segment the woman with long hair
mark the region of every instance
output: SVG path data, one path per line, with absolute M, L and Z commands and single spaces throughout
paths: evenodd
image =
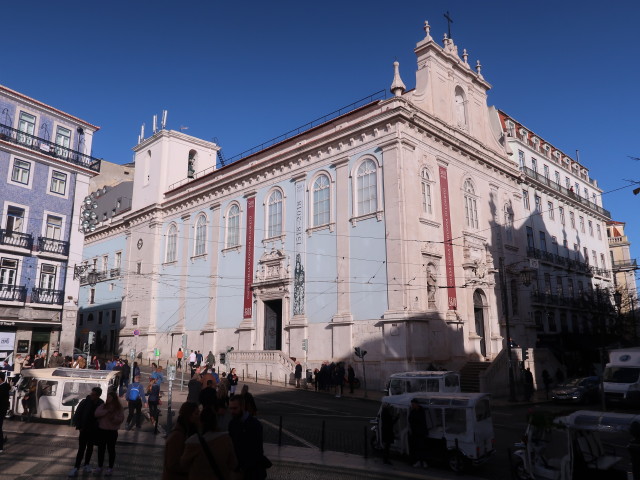
M 94 470 L 94 474 L 100 474 L 104 463 L 105 450 L 107 450 L 109 455 L 109 466 L 104 472 L 104 476 L 111 476 L 115 460 L 115 447 L 118 436 L 118 430 L 124 419 L 124 412 L 116 391 L 110 389 L 106 398 L 106 402 L 97 407 L 95 412 L 95 416 L 98 420 L 98 467 Z
M 160 386 L 157 382 L 157 378 L 151 378 L 148 386 L 146 392 L 146 396 L 148 396 L 147 402 L 149 407 L 150 420 L 153 425 L 157 421 L 159 412 L 158 408 L 160 396 Z
M 180 408 L 176 423 L 172 431 L 167 437 L 164 456 L 164 460 L 162 480 L 187 480 L 189 471 L 181 467 L 180 460 L 182 456 L 187 438 L 196 432 L 198 427 L 200 410 L 197 403 L 189 402 L 184 402 Z

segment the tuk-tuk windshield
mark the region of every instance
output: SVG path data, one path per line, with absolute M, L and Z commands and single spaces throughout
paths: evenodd
M 101 386 L 97 383 L 88 383 L 85 381 L 80 382 L 68 381 L 64 384 L 62 403 L 63 406 L 71 406 L 77 404 L 91 393 L 92 388 Z
M 640 368 L 636 367 L 615 367 L 607 367 L 604 372 L 603 379 L 604 382 L 617 383 L 637 383 L 640 376 Z

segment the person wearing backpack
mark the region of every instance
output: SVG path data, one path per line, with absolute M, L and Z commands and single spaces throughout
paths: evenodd
M 126 423 L 126 429 L 129 430 L 133 427 L 132 421 L 134 417 L 134 411 L 135 413 L 135 422 L 137 430 L 141 428 L 141 412 L 143 404 L 143 399 L 145 399 L 145 390 L 138 380 L 140 380 L 139 376 L 134 376 L 134 382 L 129 387 L 126 397 L 128 404 L 128 411 L 129 411 Z M 147 407 L 146 400 L 143 407 Z

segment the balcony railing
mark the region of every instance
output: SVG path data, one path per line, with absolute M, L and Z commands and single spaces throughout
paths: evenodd
M 533 247 L 527 247 L 527 256 L 531 258 L 535 258 L 543 261 L 561 266 L 583 273 L 591 274 L 594 273 L 587 263 L 585 263 L 555 254 Z
M 605 294 L 590 294 L 584 293 L 574 297 L 536 291 L 531 292 L 531 299 L 532 303 L 537 304 L 553 306 L 561 306 L 570 307 L 578 309 L 588 309 L 611 313 L 613 312 L 614 308 L 612 303 Z
M 608 237 L 608 241 L 610 245 L 616 245 L 626 243 L 628 243 L 628 238 L 625 234 L 624 236 L 612 237 Z
M 544 185 L 545 185 L 567 196 L 579 203 L 611 219 L 611 215 L 609 211 L 597 205 L 585 198 L 580 196 L 579 194 L 560 185 L 543 175 L 527 167 L 521 167 L 521 170 L 529 177 Z
M 23 302 L 23 304 L 26 300 L 27 292 L 27 288 L 24 286 L 20 286 L 4 284 L 0 284 L 0 301 Z
M 31 293 L 31 302 L 41 304 L 62 305 L 64 300 L 64 290 L 54 290 L 38 288 L 32 288 Z
M 85 154 L 57 144 L 48 140 L 23 132 L 3 124 L 0 124 L 0 140 L 7 141 L 62 160 L 88 169 L 100 173 L 101 160 Z
M 120 268 L 114 268 L 110 270 L 110 275 L 112 278 L 120 276 Z
M 33 246 L 33 238 L 31 234 L 21 233 L 4 229 L 0 229 L 0 245 L 7 245 L 26 249 L 31 250 Z
M 637 260 L 635 259 L 628 259 L 624 260 L 614 260 L 612 266 L 614 271 L 618 270 L 622 270 L 629 269 L 629 270 L 638 268 L 637 267 Z
M 38 237 L 38 247 L 40 252 L 52 253 L 61 255 L 68 256 L 69 250 L 69 242 L 60 240 L 43 237 Z

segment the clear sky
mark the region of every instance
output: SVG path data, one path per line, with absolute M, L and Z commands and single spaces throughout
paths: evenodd
M 423 22 L 428 19 L 433 37 L 440 40 L 447 27 L 444 12 L 449 11 L 453 19 L 452 35 L 460 50 L 467 48 L 470 63 L 480 59 L 485 79 L 492 85 L 488 103 L 505 111 L 547 141 L 575 158 L 575 151 L 604 191 L 603 202 L 617 220 L 628 222 L 627 231 L 633 242 L 633 255 L 640 258 L 640 197 L 632 194 L 625 180 L 640 180 L 640 163 L 628 157 L 640 157 L 638 118 L 640 111 L 640 2 L 628 0 L 612 2 L 593 1 L 383 1 L 206 1 L 128 0 L 55 2 L 37 0 L 2 2 L 0 83 L 102 127 L 94 138 L 93 155 L 117 163 L 129 162 L 142 122 L 150 132 L 153 115 L 168 109 L 168 129 L 188 128 L 185 133 L 208 140 L 217 139 L 227 158 L 380 90 L 388 90 L 392 81 L 394 60 L 399 60 L 402 79 L 409 89 L 415 85 L 415 44 L 424 37 Z

